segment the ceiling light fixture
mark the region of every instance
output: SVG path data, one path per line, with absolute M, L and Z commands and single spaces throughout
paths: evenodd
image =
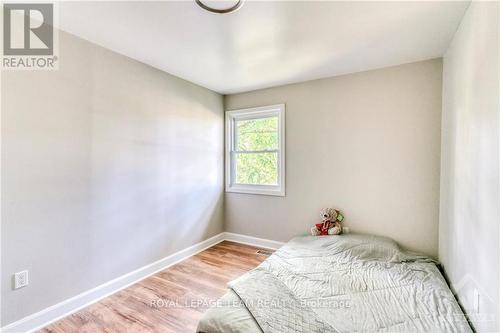
M 217 1 L 199 0 L 195 0 L 196 3 L 202 8 L 213 13 L 222 14 L 230 13 L 240 9 L 244 2 L 244 0 L 228 1 Z M 215 3 L 213 4 L 219 3 L 217 4 L 223 3 L 227 3 L 229 2 L 233 4 L 233 5 L 229 7 L 211 6 L 207 5 L 207 3 Z

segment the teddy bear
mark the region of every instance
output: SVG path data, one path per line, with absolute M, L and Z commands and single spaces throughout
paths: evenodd
M 331 208 L 323 208 L 320 214 L 323 222 L 317 224 L 311 228 L 311 233 L 313 236 L 322 235 L 337 235 L 341 234 L 342 230 L 341 222 L 344 220 L 343 214 L 338 210 Z

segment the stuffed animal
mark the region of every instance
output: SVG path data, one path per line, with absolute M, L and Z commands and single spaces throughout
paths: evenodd
M 324 208 L 321 213 L 322 222 L 317 224 L 311 228 L 311 233 L 313 236 L 322 235 L 337 235 L 341 234 L 342 230 L 341 222 L 344 220 L 343 214 L 338 210 L 331 208 Z

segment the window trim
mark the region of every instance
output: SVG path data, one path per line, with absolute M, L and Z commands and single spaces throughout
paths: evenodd
M 267 106 L 234 110 L 229 110 L 225 112 L 225 126 L 226 130 L 225 135 L 226 146 L 225 153 L 225 168 L 226 192 L 264 195 L 281 196 L 285 196 L 285 128 L 285 104 L 279 104 Z M 236 120 L 247 120 L 264 118 L 265 116 L 271 117 L 278 116 L 278 185 L 267 185 L 237 184 L 232 181 L 235 174 L 234 161 L 231 156 L 234 154 L 234 146 L 235 140 L 234 125 Z

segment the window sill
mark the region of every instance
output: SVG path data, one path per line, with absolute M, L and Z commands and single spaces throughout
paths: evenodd
M 266 186 L 252 185 L 248 186 L 242 185 L 234 185 L 230 186 L 226 186 L 226 192 L 231 193 L 249 194 L 256 195 L 278 196 L 285 197 L 285 190 L 280 188 L 276 186 Z

